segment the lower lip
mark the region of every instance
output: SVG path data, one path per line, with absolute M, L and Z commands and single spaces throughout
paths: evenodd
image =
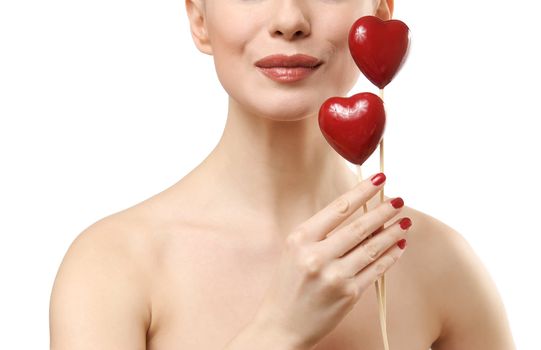
M 259 70 L 270 78 L 278 82 L 293 82 L 301 80 L 307 77 L 317 70 L 320 65 L 312 68 L 304 67 L 279 67 L 267 68 L 257 67 Z

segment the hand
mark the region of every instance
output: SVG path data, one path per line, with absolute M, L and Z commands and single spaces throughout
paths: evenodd
M 406 230 L 401 229 L 398 219 L 383 230 L 383 225 L 400 212 L 402 208 L 394 208 L 389 199 L 348 224 L 331 232 L 379 191 L 383 185 L 375 186 L 370 179 L 365 179 L 348 192 L 342 195 L 306 221 L 302 223 L 287 237 L 286 245 L 276 269 L 271 284 L 256 315 L 256 322 L 284 338 L 290 339 L 293 349 L 311 349 L 340 322 L 353 307 L 365 290 L 371 285 L 397 261 L 404 251 L 395 244 L 405 237 Z

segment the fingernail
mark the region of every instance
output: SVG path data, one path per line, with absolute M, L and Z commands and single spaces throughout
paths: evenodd
M 405 250 L 406 244 L 406 239 L 402 239 L 398 241 L 397 244 L 399 248 L 403 250 L 404 248 Z
M 406 217 L 403 217 L 399 222 L 401 229 L 405 230 L 406 229 L 412 225 L 412 222 L 410 218 Z
M 403 206 L 404 204 L 404 202 L 402 198 L 401 197 L 397 197 L 392 200 L 391 201 L 392 206 L 396 209 L 397 209 Z
M 372 183 L 376 186 L 378 186 L 383 183 L 386 179 L 385 173 L 381 172 L 376 174 L 371 178 Z

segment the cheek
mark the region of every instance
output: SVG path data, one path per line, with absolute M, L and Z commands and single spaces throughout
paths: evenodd
M 352 11 L 341 13 L 341 16 L 334 15 L 325 18 L 319 23 L 322 31 L 321 35 L 327 42 L 329 53 L 327 58 L 330 64 L 328 68 L 329 70 L 328 78 L 330 83 L 329 88 L 343 94 L 348 92 L 345 90 L 352 88 L 358 79 L 360 73 L 349 51 L 348 36 L 351 26 L 358 17 L 356 15 L 352 15 Z
M 238 43 L 242 40 L 243 34 L 243 29 L 237 25 L 234 24 L 233 19 L 228 18 L 221 20 L 212 20 L 208 26 L 210 42 L 212 46 L 214 55 L 214 51 L 218 51 L 226 49 L 235 49 Z
M 253 31 L 251 24 L 241 25 L 247 22 L 246 20 L 242 21 L 243 16 L 237 11 L 224 9 L 224 11 L 213 14 L 216 18 L 211 17 L 208 26 L 210 41 L 212 48 L 212 56 L 217 74 L 220 81 L 225 88 L 228 84 L 226 83 L 235 77 L 242 65 L 246 65 L 247 56 L 245 53 L 247 44 Z
M 357 19 L 366 15 L 371 15 L 373 10 L 370 2 L 366 1 L 356 0 L 360 2 L 355 6 L 351 6 L 351 3 L 345 5 L 341 7 L 326 11 L 321 11 L 323 15 L 317 18 L 318 23 L 313 28 L 321 28 L 320 31 L 322 31 L 321 35 L 327 37 L 336 47 L 343 48 L 348 46 L 348 35 L 352 25 Z
M 207 24 L 208 28 L 210 41 L 213 50 L 213 54 L 216 59 L 225 59 L 231 56 L 235 56 L 242 53 L 245 45 L 253 30 L 253 20 L 248 21 L 249 16 L 248 9 L 245 7 L 228 4 L 222 6 L 222 0 L 215 2 L 210 2 L 214 4 L 207 12 L 208 20 Z

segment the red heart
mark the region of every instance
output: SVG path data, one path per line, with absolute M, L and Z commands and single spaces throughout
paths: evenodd
M 328 143 L 344 158 L 350 162 L 355 164 L 362 165 L 376 149 L 383 136 L 386 118 L 385 111 L 382 99 L 370 92 L 362 92 L 349 97 L 332 97 L 327 99 L 320 107 L 318 119 L 320 129 Z
M 382 89 L 389 83 L 400 70 L 408 55 L 410 42 L 409 29 L 406 24 L 398 20 L 390 20 L 384 21 L 375 16 L 363 16 L 356 20 L 349 31 L 348 41 L 350 52 L 356 64 L 363 74 L 375 85 Z

